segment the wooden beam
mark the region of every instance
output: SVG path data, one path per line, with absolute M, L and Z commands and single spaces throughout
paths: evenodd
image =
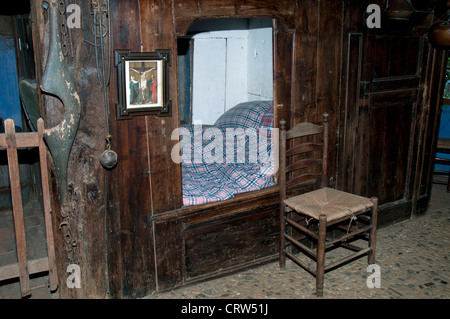
M 23 148 L 32 147 L 38 145 L 38 137 L 37 133 L 31 132 L 32 133 L 27 132 L 25 133 L 21 133 L 17 135 L 16 136 L 16 147 L 19 148 Z M 5 135 L 1 134 L 0 137 L 0 149 L 6 149 L 7 147 L 6 139 Z
M 27 261 L 27 265 L 29 274 L 34 274 L 43 272 L 48 271 L 49 267 L 48 257 L 44 257 L 42 258 Z M 18 262 L 13 264 L 6 265 L 4 266 L 0 266 L 0 281 L 16 278 L 20 276 L 20 271 Z

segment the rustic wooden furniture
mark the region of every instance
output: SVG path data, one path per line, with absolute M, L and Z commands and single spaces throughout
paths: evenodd
M 18 262 L 8 265 L 0 267 L 0 281 L 19 277 L 22 298 L 23 297 L 31 294 L 29 275 L 49 271 L 49 276 L 50 290 L 54 291 L 57 287 L 57 279 L 54 244 L 51 216 L 49 185 L 49 179 L 47 167 L 47 150 L 43 139 L 44 125 L 42 119 L 37 120 L 38 132 L 16 133 L 13 119 L 5 119 L 5 134 L 0 134 L 0 149 L 6 149 L 7 153 L 14 223 L 17 253 Z M 22 200 L 17 148 L 39 147 L 39 155 L 42 184 L 42 190 L 47 247 L 47 257 L 31 260 L 27 260 L 27 254 L 26 239 Z
M 285 121 L 280 121 L 280 214 L 281 232 L 280 263 L 281 267 L 285 266 L 286 256 L 304 268 L 316 277 L 316 296 L 323 296 L 324 273 L 352 260 L 367 254 L 369 258 L 369 264 L 373 264 L 375 260 L 375 252 L 378 198 L 366 198 L 349 193 L 326 187 L 327 171 L 328 114 L 324 113 L 322 126 L 304 122 L 297 125 L 287 132 L 285 128 Z M 325 266 L 325 252 L 339 246 L 345 247 L 355 252 L 346 256 Z M 319 182 L 319 189 L 294 196 L 290 196 L 297 185 L 302 185 Z M 357 239 L 368 232 L 369 246 L 364 249 L 355 245 L 349 244 L 351 240 Z M 316 269 L 312 268 L 304 259 L 294 253 L 293 246 L 305 253 L 316 261 Z M 309 239 L 316 244 L 316 251 L 308 247 L 302 239 Z M 321 135 L 324 140 L 320 143 L 312 137 Z M 357 227 L 353 226 L 353 221 L 357 221 Z M 327 236 L 333 229 L 333 236 Z
M 443 153 L 450 154 L 450 138 L 438 138 L 437 145 L 436 149 L 435 164 L 447 165 L 449 167 L 446 171 L 442 170 L 434 170 L 433 174 L 438 175 L 443 175 L 448 177 L 446 181 L 437 180 L 433 180 L 434 183 L 447 185 L 447 192 L 450 192 L 450 165 L 450 159 L 445 158 L 437 156 L 437 153 Z

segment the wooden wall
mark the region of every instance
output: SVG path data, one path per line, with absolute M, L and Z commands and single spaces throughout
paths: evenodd
M 431 7 L 425 4 L 422 11 L 410 22 L 393 24 L 383 19 L 381 30 L 369 30 L 364 23 L 364 12 L 369 3 L 379 3 L 384 9 L 385 1 L 285 0 L 281 1 L 203 0 L 111 0 L 112 38 L 113 49 L 138 50 L 172 49 L 169 92 L 173 108 L 171 117 L 140 116 L 127 120 L 116 121 L 117 85 L 114 68 L 109 90 L 110 120 L 113 148 L 119 155 L 119 164 L 113 171 L 104 171 L 98 163 L 98 157 L 104 149 L 105 115 L 95 73 L 85 71 L 93 67 L 92 49 L 82 41 L 84 28 L 73 33 L 76 50 L 74 57 L 67 58 L 80 88 L 83 108 L 80 127 L 71 157 L 69 174 L 74 193 L 73 201 L 72 232 L 79 244 L 73 258 L 82 267 L 84 287 L 77 293 L 64 288 L 66 262 L 63 249 L 59 249 L 59 274 L 63 296 L 132 298 L 229 273 L 276 259 L 278 246 L 278 186 L 242 195 L 223 203 L 215 203 L 194 207 L 181 207 L 181 167 L 171 161 L 170 152 L 176 141 L 171 140 L 171 133 L 178 125 L 176 37 L 184 34 L 191 23 L 197 19 L 229 17 L 273 17 L 274 21 L 274 83 L 275 123 L 284 118 L 290 126 L 302 121 L 320 121 L 323 112 L 330 113 L 329 186 L 368 196 L 379 196 L 381 205 L 380 222 L 387 224 L 424 212 L 429 199 L 431 162 L 439 111 L 439 93 L 442 87 L 444 52 L 429 47 L 426 31 L 435 18 Z M 45 62 L 45 16 L 38 0 L 34 4 L 34 29 L 37 47 L 36 59 Z M 43 113 L 49 122 L 58 122 L 58 104 L 43 96 Z M 55 235 L 62 247 L 65 240 L 55 224 Z M 89 8 L 83 5 L 83 21 L 88 20 Z

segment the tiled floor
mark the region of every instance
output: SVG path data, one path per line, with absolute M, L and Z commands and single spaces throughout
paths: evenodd
M 376 262 L 380 270 L 380 288 L 367 288 L 367 278 L 371 273 L 367 273 L 367 259 L 363 258 L 330 272 L 325 275 L 324 299 L 353 298 L 407 299 L 412 298 L 426 299 L 431 298 L 450 299 L 450 264 L 448 259 L 450 255 L 450 193 L 446 192 L 445 186 L 434 184 L 428 212 L 425 216 L 383 228 L 378 231 Z M 184 287 L 163 293 L 155 293 L 146 297 L 150 299 L 209 299 L 214 298 L 227 299 L 232 298 L 291 299 L 316 298 L 314 294 L 315 278 L 288 260 L 285 270 L 279 268 L 278 261 L 273 263 L 214 280 Z M 33 198 L 24 206 L 25 224 L 29 234 L 28 251 L 30 259 L 44 256 L 46 252 L 42 210 L 38 209 L 39 202 Z M 12 229 L 12 212 L 3 210 L 0 213 L 0 266 L 15 261 L 15 244 L 8 229 Z M 31 279 L 32 293 L 31 298 L 48 298 L 55 299 L 59 297 L 58 293 L 50 293 L 48 286 L 48 277 L 45 273 Z M 17 279 L 0 283 L 0 299 L 20 298 L 20 287 Z

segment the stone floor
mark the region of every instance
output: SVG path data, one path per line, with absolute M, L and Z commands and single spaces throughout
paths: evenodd
M 376 263 L 379 267 L 380 288 L 369 288 L 367 282 L 370 275 L 369 284 L 375 285 L 374 272 L 367 272 L 367 258 L 362 258 L 325 274 L 324 294 L 323 298 L 356 299 L 370 299 L 374 298 L 385 299 L 409 299 L 450 298 L 450 193 L 446 193 L 445 186 L 434 184 L 428 213 L 424 216 L 413 220 L 408 220 L 379 230 L 377 234 Z M 291 261 L 287 261 L 286 269 L 280 269 L 278 261 L 263 266 L 218 279 L 177 289 L 164 293 L 156 293 L 146 297 L 153 299 L 220 299 L 224 298 L 237 299 L 300 299 L 307 298 L 318 299 L 315 295 L 315 278 Z M 339 252 L 330 258 L 339 256 Z
M 30 199 L 23 204 L 24 222 L 26 231 L 27 249 L 27 257 L 29 260 L 41 258 L 47 256 L 46 242 L 43 209 L 36 195 L 31 195 Z M 0 266 L 16 263 L 17 261 L 16 247 L 14 233 L 14 225 L 12 211 L 4 208 L 0 210 Z M 48 286 L 48 273 L 30 275 L 30 285 L 32 293 L 31 298 L 35 298 L 39 299 L 58 298 L 58 293 L 49 293 Z M 20 298 L 20 285 L 18 279 L 10 279 L 0 283 L 0 299 Z
M 367 258 L 362 258 L 325 274 L 324 298 L 317 298 L 314 293 L 315 282 L 314 277 L 288 260 L 285 270 L 281 269 L 276 262 L 214 280 L 188 286 L 163 293 L 155 293 L 146 297 L 146 299 L 311 299 L 428 299 L 432 298 L 445 299 L 450 298 L 450 264 L 448 259 L 450 255 L 450 193 L 446 193 L 445 186 L 434 184 L 429 210 L 425 216 L 412 220 L 408 220 L 379 230 L 377 236 L 377 244 L 376 263 L 379 267 L 380 288 L 369 288 L 367 283 L 377 283 L 367 277 L 373 277 L 375 273 L 367 272 Z M 5 229 L 12 219 L 6 212 L 0 210 L 0 266 L 13 257 L 12 246 L 7 241 L 11 239 Z M 48 276 L 44 274 L 31 279 L 32 292 L 31 299 L 58 299 L 58 293 L 50 293 L 48 287 Z M 44 238 L 42 232 L 37 227 L 42 217 L 35 208 L 28 211 L 28 207 L 36 207 L 36 203 L 32 202 L 25 207 L 25 223 L 28 229 L 38 237 Z M 20 290 L 18 280 L 0 282 L 0 299 L 20 299 Z M 40 254 L 43 246 L 36 240 L 31 240 L 29 247 L 29 254 Z

